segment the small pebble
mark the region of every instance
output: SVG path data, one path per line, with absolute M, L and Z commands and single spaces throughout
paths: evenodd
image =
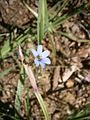
M 82 106 L 86 105 L 84 104 L 86 103 L 82 103 Z
M 52 46 L 49 42 L 48 45 L 48 49 L 52 50 Z
M 70 79 L 66 82 L 67 89 L 68 88 L 70 88 L 74 86 L 74 81 Z
M 80 106 L 82 104 L 82 100 L 79 100 L 78 103 Z
M 58 87 L 60 88 L 64 88 L 64 84 L 59 84 Z
M 78 103 L 77 105 L 76 103 L 75 108 L 77 108 L 78 110 L 79 106 Z
M 86 94 L 84 95 L 86 99 L 89 95 L 87 94 Z
M 81 100 L 84 102 L 86 102 L 86 99 L 84 98 Z

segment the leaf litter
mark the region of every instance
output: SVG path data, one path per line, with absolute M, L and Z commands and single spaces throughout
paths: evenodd
M 52 36 L 55 43 L 56 52 L 55 56 L 51 54 L 50 59 L 53 61 L 54 65 L 48 66 L 47 67 L 45 71 L 40 71 L 39 69 L 33 68 L 33 70 L 37 79 L 37 81 L 39 88 L 40 92 L 42 95 L 44 99 L 49 113 L 52 119 L 53 120 L 64 120 L 72 111 L 72 107 L 78 110 L 87 104 L 90 100 L 90 83 L 89 85 L 90 79 L 90 43 L 75 42 L 72 35 L 72 38 L 66 37 L 62 35 L 58 35 L 55 32 Z M 6 61 L 1 61 L 0 71 L 3 71 L 6 66 L 6 64 L 8 68 L 14 65 L 14 70 L 10 73 L 9 73 L 2 78 L 0 78 L 0 102 L 4 104 L 0 106 L 0 111 L 1 111 L 5 104 L 7 107 L 7 109 L 3 110 L 11 115 L 14 113 L 10 113 L 10 106 L 12 110 L 13 108 L 14 102 L 14 98 L 16 93 L 18 78 L 19 80 L 19 75 L 18 73 L 19 69 L 17 64 L 14 59 L 8 57 L 9 63 L 6 59 Z M 30 23 L 31 17 L 33 20 L 33 16 L 23 7 L 23 3 L 21 5 L 19 0 L 15 6 L 14 5 L 12 1 L 10 4 L 3 3 L 5 2 L 1 0 L 0 4 L 1 6 L 0 10 L 2 15 L 2 16 L 0 20 L 4 20 L 5 25 L 6 23 L 7 25 L 9 20 L 10 21 L 10 25 L 14 24 L 14 26 L 16 26 L 21 29 L 23 29 L 30 25 L 28 22 L 29 21 Z M 61 27 L 56 31 L 62 31 L 67 33 L 71 33 L 70 32 L 78 38 L 83 39 L 90 39 L 89 32 L 87 24 L 88 20 L 86 21 L 83 17 L 83 21 L 80 15 L 77 15 L 63 23 L 62 28 Z M 29 93 L 30 101 L 30 108 L 31 118 L 33 119 L 40 120 L 42 115 L 40 108 L 36 99 L 32 92 L 31 86 L 28 79 L 26 79 L 22 97 L 21 101 L 22 105 L 21 108 L 21 115 L 24 119 L 25 115 L 25 110 L 24 102 L 25 102 L 24 98 L 26 94 L 27 90 L 27 85 L 30 89 Z M 51 43 L 47 38 L 42 41 L 43 47 L 44 45 L 44 50 L 48 49 L 52 52 L 52 48 Z M 6 6 L 7 11 L 5 13 L 5 9 L 3 9 L 3 4 L 7 5 Z M 30 49 L 30 47 L 28 48 L 28 47 L 24 45 L 23 49 Z M 3 30 L 2 27 L 0 28 L 2 31 L 4 30 L 8 31 L 3 26 Z M 22 11 L 17 14 L 16 14 L 17 9 L 18 10 Z M 85 14 L 81 13 L 85 17 L 89 19 Z M 20 5 L 20 9 L 18 6 L 16 10 L 15 11 L 16 6 Z M 11 10 L 10 14 L 6 13 Z M 31 2 L 32 6 L 34 6 L 33 2 Z M 26 27 L 23 25 L 27 23 Z M 11 16 L 13 18 L 10 20 Z M 84 13 L 86 14 L 87 10 Z M 15 13 L 16 15 L 15 17 L 14 15 Z M 28 43 L 26 44 L 30 44 L 30 42 Z M 30 46 L 31 46 L 32 46 L 32 42 Z M 9 106 L 8 108 L 8 104 L 9 102 Z M 22 19 L 21 18 L 20 16 L 22 16 Z M 2 45 L 1 43 L 0 48 Z M 24 21 L 22 21 L 23 18 Z

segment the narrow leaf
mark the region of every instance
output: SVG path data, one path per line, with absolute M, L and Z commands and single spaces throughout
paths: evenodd
M 1 57 L 4 58 L 10 50 L 11 49 L 10 46 L 9 40 L 7 40 L 1 50 Z
M 45 120 L 49 120 L 49 116 L 47 111 L 43 100 L 42 97 L 39 92 L 36 82 L 36 80 L 33 73 L 31 69 L 28 65 L 23 64 L 25 69 L 26 73 L 27 74 L 33 88 L 34 93 L 36 96 L 42 110 L 44 114 L 45 118 Z
M 17 112 L 16 111 L 15 116 L 16 120 L 20 120 L 20 116 L 19 116 L 21 105 L 21 101 L 22 91 L 24 87 L 24 83 L 23 83 L 25 79 L 23 65 L 21 68 L 21 72 L 20 73 L 21 77 L 19 81 L 18 82 L 17 90 L 15 98 L 15 108 Z
M 58 17 L 57 20 L 56 19 L 53 23 L 54 28 L 58 28 L 58 26 L 64 22 L 69 19 L 76 14 L 78 14 L 84 10 L 86 8 L 90 9 L 90 3 L 88 3 L 84 5 L 79 6 L 81 7 L 75 8 L 71 11 L 67 13 L 62 16 Z
M 48 27 L 48 17 L 47 8 L 47 4 L 46 0 L 39 0 L 39 6 L 38 19 L 37 27 L 38 39 L 38 43 L 42 43 L 41 42 L 44 36 L 45 31 L 47 31 Z
M 8 68 L 4 70 L 5 71 L 0 72 L 0 78 L 2 78 L 12 70 L 12 68 Z

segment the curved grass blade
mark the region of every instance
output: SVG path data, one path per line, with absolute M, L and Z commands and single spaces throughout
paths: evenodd
M 44 114 L 45 118 L 45 120 L 49 120 L 49 116 L 46 108 L 41 95 L 40 95 L 36 82 L 36 80 L 33 73 L 31 69 L 28 65 L 26 65 L 23 63 L 26 73 L 30 81 L 33 88 L 34 93 L 37 98 L 41 108 Z

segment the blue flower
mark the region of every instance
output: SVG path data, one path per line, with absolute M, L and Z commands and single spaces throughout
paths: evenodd
M 49 56 L 50 52 L 47 50 L 46 49 L 43 53 L 42 50 L 42 45 L 38 45 L 37 50 L 32 49 L 31 51 L 34 57 L 35 57 L 34 62 L 38 68 L 39 65 L 41 65 L 42 68 L 45 68 L 46 64 L 51 64 L 51 62 L 49 58 L 46 58 Z

